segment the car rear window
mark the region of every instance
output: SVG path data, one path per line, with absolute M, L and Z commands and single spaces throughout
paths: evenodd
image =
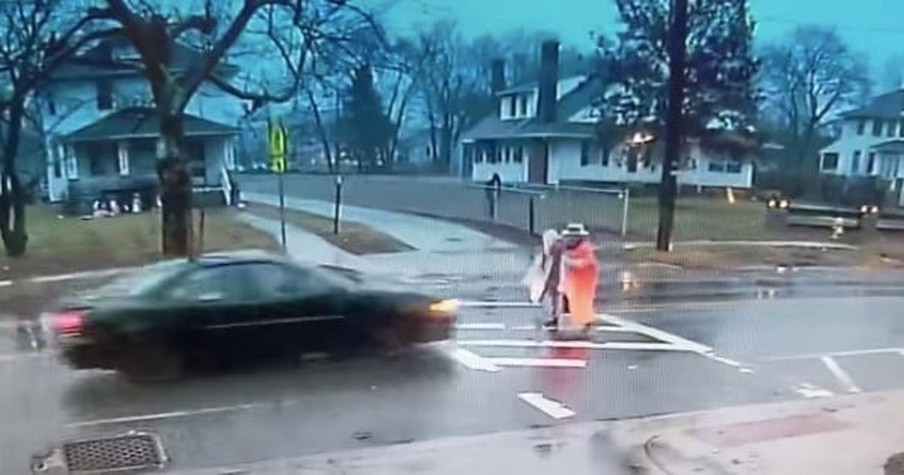
M 130 296 L 138 296 L 151 291 L 164 282 L 185 270 L 187 263 L 184 259 L 162 261 L 144 266 L 133 272 L 115 279 L 102 286 L 91 293 L 101 296 L 111 296 L 115 295 Z

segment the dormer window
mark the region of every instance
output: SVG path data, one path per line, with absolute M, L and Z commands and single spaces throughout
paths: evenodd
M 508 101 L 509 109 L 509 114 L 507 114 L 511 117 L 516 117 L 517 115 L 517 96 L 513 95 L 511 96 L 510 96 Z
M 523 96 L 519 96 L 519 103 L 520 107 L 519 108 L 520 110 L 519 115 L 524 116 L 528 116 L 528 99 L 526 95 L 521 95 Z

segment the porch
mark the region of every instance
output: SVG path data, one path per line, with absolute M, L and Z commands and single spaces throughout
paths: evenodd
M 157 157 L 158 127 L 152 116 L 126 113 L 119 111 L 63 138 L 53 151 L 53 165 L 48 172 L 51 201 L 74 201 L 83 206 L 96 200 L 121 199 L 127 196 L 130 203 L 134 193 L 156 197 L 158 180 L 156 171 Z M 185 153 L 194 186 L 201 188 L 218 188 L 223 186 L 224 170 L 233 170 L 235 163 L 234 152 L 236 129 L 192 116 L 186 116 L 184 123 L 186 136 Z

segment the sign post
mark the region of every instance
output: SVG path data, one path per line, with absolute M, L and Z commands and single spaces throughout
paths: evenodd
M 268 141 L 270 171 L 278 175 L 279 210 L 281 238 L 281 244 L 284 251 L 286 250 L 286 233 L 285 210 L 284 176 L 287 166 L 287 135 L 283 124 L 271 122 L 269 128 Z

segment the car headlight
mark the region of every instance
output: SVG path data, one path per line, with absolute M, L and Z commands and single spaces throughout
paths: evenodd
M 430 304 L 429 309 L 431 313 L 446 314 L 454 313 L 458 310 L 459 304 L 458 300 L 450 299 L 445 300 L 435 301 Z

